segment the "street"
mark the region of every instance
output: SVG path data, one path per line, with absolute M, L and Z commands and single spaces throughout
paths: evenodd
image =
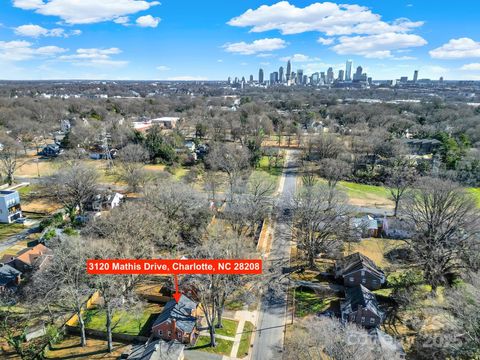
M 252 353 L 251 359 L 257 360 L 279 359 L 283 345 L 287 306 L 287 284 L 283 282 L 280 284 L 270 284 L 267 290 L 262 297 L 255 341 Z M 285 210 L 290 208 L 294 193 L 295 195 L 297 175 L 295 166 L 296 162 L 295 155 L 292 151 L 288 151 L 284 171 L 284 183 L 278 198 L 271 251 L 268 260 L 267 271 L 271 271 L 274 278 L 279 279 L 282 277 L 282 266 L 288 266 L 290 256 L 291 226 L 292 217 L 291 212 Z

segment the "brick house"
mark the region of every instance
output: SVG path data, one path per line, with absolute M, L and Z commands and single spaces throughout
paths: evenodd
M 367 257 L 357 252 L 337 261 L 335 265 L 335 278 L 342 278 L 345 286 L 348 287 L 352 287 L 362 285 L 371 290 L 375 290 L 380 288 L 385 283 L 386 279 L 385 273 L 375 265 L 373 261 Z
M 35 246 L 24 251 L 19 253 L 16 257 L 12 257 L 7 263 L 19 271 L 23 273 L 35 269 L 40 269 L 50 260 L 53 255 L 53 251 L 42 244 L 39 244 Z
M 348 322 L 357 324 L 366 328 L 374 328 L 380 325 L 384 319 L 384 312 L 379 307 L 375 295 L 369 291 L 366 287 L 360 285 L 352 288 L 346 288 L 345 292 L 346 296 L 345 300 L 341 302 L 340 308 L 341 310 L 341 318 L 343 322 Z
M 198 303 L 193 301 L 183 294 L 177 304 L 175 300 L 171 300 L 166 304 L 164 309 L 152 326 L 152 336 L 168 341 L 176 340 L 184 344 L 194 344 L 197 337 L 197 327 Z

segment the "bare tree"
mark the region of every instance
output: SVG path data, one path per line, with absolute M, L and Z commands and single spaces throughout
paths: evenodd
M 399 204 L 401 200 L 407 192 L 414 182 L 416 177 L 416 173 L 415 168 L 405 161 L 397 161 L 389 172 L 386 182 L 386 185 L 390 193 L 390 195 L 395 204 L 394 211 L 394 216 L 396 217 L 398 212 Z
M 78 162 L 72 162 L 61 169 L 46 181 L 47 191 L 53 195 L 63 205 L 72 219 L 77 211 L 79 214 L 83 214 L 84 208 L 88 201 L 92 199 L 98 192 L 98 174 L 96 170 Z
M 292 359 L 305 360 L 319 360 L 329 358 L 339 360 L 394 360 L 402 358 L 400 353 L 392 349 L 394 347 L 381 347 L 367 331 L 353 324 L 343 324 L 335 319 L 315 317 L 301 320 L 297 325 L 291 336 L 287 338 L 284 355 L 284 359 L 288 360 Z
M 150 158 L 148 152 L 141 144 L 130 144 L 119 151 L 118 158 L 118 162 L 120 166 L 120 171 L 119 178 L 127 183 L 130 189 L 135 192 L 139 189 L 140 186 L 144 185 L 146 178 L 144 167 L 145 162 Z
M 203 178 L 204 182 L 204 186 L 206 191 L 210 192 L 212 201 L 216 201 L 217 195 L 222 185 L 224 184 L 225 180 L 223 174 L 215 171 L 211 169 L 207 169 L 205 173 Z
M 260 174 L 252 174 L 245 193 L 240 194 L 227 204 L 226 208 L 223 215 L 228 222 L 238 234 L 244 233 L 254 235 L 259 225 L 264 219 L 268 217 L 272 203 L 272 197 L 275 187 L 275 183 L 269 178 Z
M 336 158 L 341 152 L 343 147 L 341 142 L 335 135 L 329 134 L 320 134 L 315 136 L 310 139 L 307 148 L 307 153 L 306 155 L 309 160 L 317 159 Z
M 208 207 L 206 196 L 198 192 L 188 185 L 168 180 L 162 180 L 154 184 L 151 184 L 145 188 L 145 200 L 147 205 L 159 213 L 159 216 L 163 216 L 164 220 L 169 231 L 177 235 L 181 239 L 183 243 L 192 245 L 198 243 L 206 228 L 211 217 L 211 213 Z
M 130 307 L 134 307 L 138 303 L 138 299 L 133 291 L 131 284 L 131 278 L 127 276 L 109 275 L 92 275 L 90 278 L 90 286 L 98 291 L 103 301 L 101 304 L 105 312 L 106 318 L 106 332 L 107 348 L 109 352 L 113 352 L 113 343 L 112 334 L 116 324 L 112 322 L 116 311 Z M 125 258 L 126 253 L 122 255 L 121 248 L 109 239 L 95 239 L 90 242 L 91 258 L 99 259 L 118 258 Z
M 9 138 L 1 138 L 2 147 L 0 153 L 0 167 L 1 171 L 5 174 L 5 178 L 8 184 L 11 185 L 14 183 L 14 176 L 16 171 L 22 164 L 20 164 L 20 152 L 21 148 L 16 142 Z
M 65 239 L 60 239 L 48 245 L 53 249 L 54 253 L 52 259 L 42 271 L 36 272 L 33 278 L 32 288 L 35 292 L 37 297 L 41 297 L 40 301 L 55 306 L 55 308 L 69 312 L 73 311 L 77 315 L 82 347 L 86 346 L 85 322 L 83 314 L 86 299 L 91 295 L 92 290 L 88 285 L 88 277 L 86 271 L 86 261 L 88 258 L 87 245 L 83 238 L 76 237 Z
M 189 287 L 193 289 L 194 296 L 199 303 L 205 318 L 210 335 L 210 346 L 216 347 L 215 334 L 215 327 L 222 327 L 222 316 L 225 303 L 234 292 L 245 286 L 248 281 L 248 277 L 214 274 L 212 275 L 193 275 L 186 277 L 184 281 Z M 250 247 L 246 244 L 242 238 L 229 231 L 223 227 L 219 226 L 210 228 L 204 239 L 203 243 L 194 249 L 195 258 L 206 259 L 229 259 L 248 258 Z
M 209 166 L 213 169 L 222 171 L 226 173 L 228 179 L 230 200 L 232 200 L 238 184 L 241 177 L 249 167 L 249 154 L 244 148 L 240 148 L 233 144 L 218 143 L 218 144 L 213 145 L 212 149 L 208 155 L 206 161 Z
M 471 257 L 476 255 L 474 249 L 478 249 L 480 229 L 480 214 L 474 198 L 455 183 L 434 178 L 424 178 L 415 184 L 413 191 L 406 196 L 401 206 L 401 216 L 407 223 L 412 233 L 411 238 L 406 240 L 412 251 L 416 261 L 423 271 L 426 282 L 431 285 L 434 292 L 439 285 L 448 283 L 448 278 L 457 275 L 459 270 L 466 267 Z
M 351 169 L 350 164 L 344 161 L 337 159 L 322 159 L 319 163 L 319 172 L 320 176 L 321 176 L 327 180 L 327 183 L 330 188 L 335 188 L 338 182 L 346 177 L 351 174 Z
M 349 218 L 351 211 L 346 202 L 346 196 L 334 189 L 319 185 L 308 187 L 302 190 L 294 199 L 294 235 L 297 242 L 297 246 L 305 253 L 308 266 L 312 268 L 316 267 L 315 260 L 319 254 L 334 254 L 340 250 L 344 239 L 348 238 L 350 232 L 350 223 Z

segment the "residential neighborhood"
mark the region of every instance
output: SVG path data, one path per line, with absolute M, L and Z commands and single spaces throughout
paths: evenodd
M 0 13 L 0 360 L 425 360 L 480 360 L 480 63 L 480 39 L 476 5 L 461 0 L 454 6 L 448 2 L 393 1 L 301 2 L 294 0 L 271 2 L 166 1 L 6 0 Z

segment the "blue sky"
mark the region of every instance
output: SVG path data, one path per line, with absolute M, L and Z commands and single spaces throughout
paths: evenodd
M 291 58 L 294 70 L 301 68 L 308 74 L 333 66 L 336 73 L 349 58 L 376 79 L 393 79 L 405 75 L 411 77 L 415 69 L 420 70 L 420 78 L 471 79 L 480 80 L 480 29 L 478 22 L 480 3 L 474 0 L 441 1 L 425 0 L 367 0 L 332 2 L 296 1 L 236 1 L 124 0 L 3 0 L 0 9 L 0 79 L 205 79 L 212 80 L 253 75 L 257 79 L 259 66 L 268 74 Z

